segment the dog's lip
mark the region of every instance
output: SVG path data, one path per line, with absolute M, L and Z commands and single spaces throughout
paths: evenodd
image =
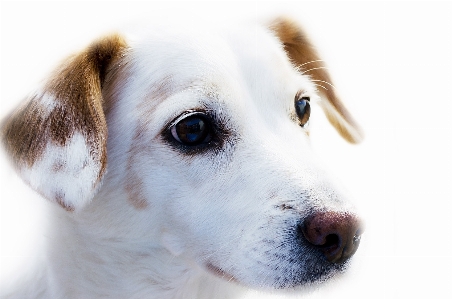
M 216 266 L 211 262 L 207 262 L 205 265 L 208 271 L 218 277 L 225 280 L 234 282 L 238 282 L 238 280 L 232 275 L 228 273 L 224 270 L 221 268 Z

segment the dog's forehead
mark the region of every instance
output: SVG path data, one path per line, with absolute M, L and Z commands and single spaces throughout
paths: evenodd
M 265 107 L 268 110 L 279 111 L 278 107 L 285 107 L 284 111 L 290 110 L 293 105 L 293 101 L 295 96 L 298 91 L 315 98 L 316 94 L 316 90 L 315 86 L 308 76 L 303 75 L 299 70 L 294 67 L 286 53 L 280 40 L 274 36 L 272 32 L 261 26 L 252 27 L 247 30 L 238 30 L 229 33 L 228 38 L 230 42 L 230 46 L 233 50 L 243 85 L 246 89 L 254 105 Z
M 152 30 L 148 33 L 131 41 L 132 60 L 136 71 L 147 72 L 148 74 L 142 74 L 146 77 L 153 76 L 160 76 L 171 77 L 173 82 L 179 82 L 210 77 L 227 72 L 234 68 L 234 56 L 226 40 L 217 33 L 206 29 L 198 31 L 191 29 L 187 29 L 160 28 Z
M 199 30 L 168 30 L 158 31 L 139 39 L 132 43 L 132 63 L 135 73 L 139 73 L 133 78 L 140 78 L 141 82 L 136 82 L 137 86 L 148 86 L 151 93 L 155 91 L 155 86 L 163 86 L 167 93 L 162 99 L 166 98 L 170 94 L 188 88 L 207 88 L 209 93 L 215 88 L 217 94 L 230 96 L 228 101 L 242 101 L 246 97 L 252 101 L 267 106 L 283 104 L 277 98 L 291 96 L 292 100 L 297 90 L 315 91 L 315 89 L 307 77 L 303 76 L 293 68 L 278 39 L 274 37 L 270 31 L 263 27 L 254 25 L 222 29 L 214 28 Z

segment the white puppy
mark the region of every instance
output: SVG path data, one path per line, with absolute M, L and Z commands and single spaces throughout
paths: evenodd
M 336 95 L 324 65 L 300 28 L 287 19 L 278 19 L 265 26 L 239 26 L 225 30 L 188 30 L 158 29 L 143 35 L 112 35 L 96 41 L 85 50 L 67 59 L 36 92 L 2 124 L 2 137 L 5 148 L 22 178 L 36 191 L 55 204 L 50 207 L 51 228 L 47 235 L 46 260 L 33 276 L 3 298 L 234 298 L 238 291 L 248 288 L 264 290 L 299 289 L 323 281 L 344 270 L 358 246 L 361 232 L 359 219 L 343 194 L 318 166 L 309 146 L 308 129 L 311 105 L 319 102 L 331 122 L 346 140 L 357 143 L 361 137 L 360 130 Z

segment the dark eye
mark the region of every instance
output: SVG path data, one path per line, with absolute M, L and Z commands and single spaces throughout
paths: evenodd
M 302 127 L 306 125 L 309 120 L 311 107 L 310 109 L 310 99 L 309 97 L 305 97 L 297 98 L 296 96 L 295 103 L 295 108 L 297 116 L 298 116 L 299 122 Z
M 211 125 L 209 121 L 206 116 L 201 113 L 192 113 L 181 119 L 171 127 L 171 134 L 174 139 L 180 143 L 189 146 L 195 146 L 200 144 L 209 142 L 211 138 Z

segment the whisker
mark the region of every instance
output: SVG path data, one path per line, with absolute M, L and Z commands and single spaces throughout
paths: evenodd
M 324 86 L 319 84 L 314 84 L 317 86 L 322 88 L 326 90 L 327 90 L 329 89 Z
M 321 67 L 313 68 L 303 71 L 302 74 L 306 74 L 308 72 L 319 69 L 326 69 L 328 68 L 323 66 Z
M 336 87 L 332 84 L 326 81 L 321 80 L 317 80 L 311 79 L 311 81 L 317 82 L 321 82 L 327 84 L 332 87 L 334 88 Z
M 324 61 L 322 60 L 318 59 L 320 60 L 314 60 L 307 62 L 304 63 L 300 65 L 297 66 L 300 67 L 301 67 L 308 64 L 318 62 Z

